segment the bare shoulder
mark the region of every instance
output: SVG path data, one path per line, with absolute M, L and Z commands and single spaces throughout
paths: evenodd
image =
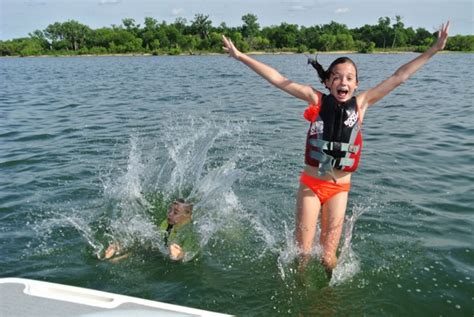
M 316 89 L 311 86 L 308 85 L 307 87 L 311 90 L 311 97 L 312 97 L 310 101 L 309 101 L 311 104 L 318 105 L 320 102 L 322 98 L 323 93 L 320 91 Z

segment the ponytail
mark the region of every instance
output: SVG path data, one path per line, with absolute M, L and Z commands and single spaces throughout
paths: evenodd
M 322 84 L 325 84 L 326 79 L 330 78 L 329 77 L 329 74 L 317 60 L 317 56 L 316 55 L 314 59 L 309 57 L 308 60 L 308 64 L 311 64 L 315 69 L 317 72 L 319 77 Z

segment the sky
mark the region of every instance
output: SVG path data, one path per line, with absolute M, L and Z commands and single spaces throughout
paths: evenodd
M 151 0 L 0 0 L 0 41 L 23 37 L 36 30 L 43 30 L 51 23 L 75 20 L 94 29 L 114 25 L 121 25 L 124 18 L 133 18 L 137 24 L 143 25 L 144 17 L 152 17 L 159 21 L 174 22 L 177 17 L 185 18 L 190 23 L 198 13 L 207 14 L 215 27 L 224 22 L 229 26 L 239 26 L 243 24 L 241 17 L 249 13 L 256 15 L 261 27 L 281 24 L 283 22 L 305 26 L 326 24 L 335 21 L 346 25 L 350 28 L 360 27 L 366 24 L 375 25 L 380 17 L 389 17 L 394 21 L 397 15 L 401 16 L 405 27 L 424 28 L 431 32 L 435 32 L 444 21 L 451 20 L 450 35 L 474 35 L 474 1 L 469 0 L 319 0 Z

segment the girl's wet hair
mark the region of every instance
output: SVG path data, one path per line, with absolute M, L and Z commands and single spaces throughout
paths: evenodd
M 193 208 L 193 204 L 185 201 L 185 200 L 180 198 L 173 201 L 172 205 L 178 205 L 182 208 L 184 212 L 188 214 L 192 212 Z M 171 206 L 170 207 L 171 209 Z
M 332 62 L 327 70 L 324 70 L 323 66 L 317 61 L 317 56 L 314 57 L 316 58 L 308 58 L 308 64 L 310 64 L 314 67 L 317 72 L 320 79 L 321 83 L 325 84 L 325 81 L 330 78 L 330 76 L 334 67 L 339 64 L 345 63 L 349 63 L 353 65 L 356 71 L 356 79 L 358 82 L 358 73 L 356 64 L 349 58 L 347 57 L 340 57 L 335 60 Z

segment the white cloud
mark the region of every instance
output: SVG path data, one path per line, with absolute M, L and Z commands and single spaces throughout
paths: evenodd
M 99 5 L 116 5 L 121 3 L 123 1 L 119 0 L 99 0 Z
M 315 6 L 315 4 L 313 0 L 284 0 L 283 3 L 286 3 L 288 6 L 289 11 L 296 12 L 301 11 L 305 11 L 309 10 Z
M 334 11 L 337 14 L 341 14 L 349 12 L 349 8 L 345 7 L 341 8 L 339 8 Z
M 46 1 L 38 0 L 30 0 L 26 2 L 26 5 L 31 6 L 42 6 L 47 4 Z
M 291 11 L 302 11 L 307 9 L 304 6 L 300 5 L 292 5 L 290 8 Z
M 182 16 L 184 12 L 184 9 L 180 8 L 173 8 L 172 11 L 173 16 Z

